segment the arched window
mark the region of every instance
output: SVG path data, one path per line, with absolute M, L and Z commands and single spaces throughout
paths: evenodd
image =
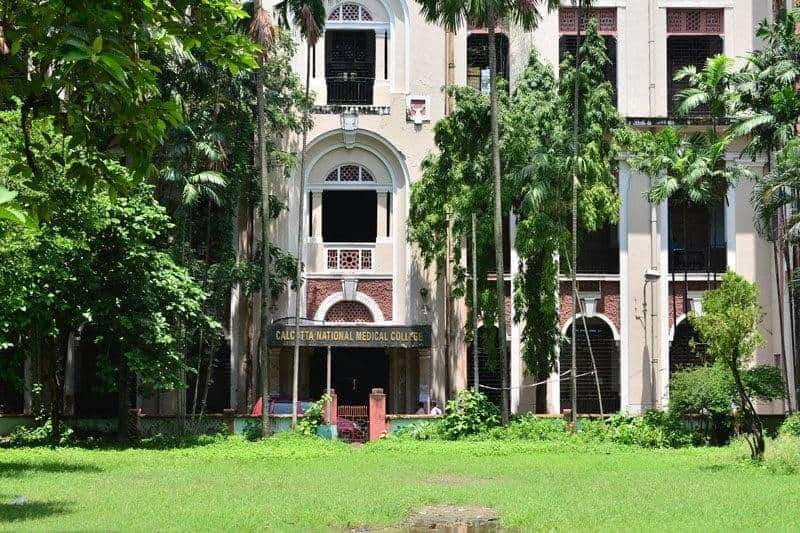
M 328 18 L 328 21 L 333 22 L 369 22 L 373 21 L 372 15 L 366 8 L 354 3 L 344 3 L 332 10 Z
M 355 301 L 342 301 L 333 305 L 328 311 L 325 317 L 325 321 L 330 322 L 365 323 L 373 323 L 374 319 L 369 309 L 362 303 Z
M 578 412 L 582 414 L 599 414 L 599 404 L 591 357 L 587 340 L 587 331 L 597 368 L 604 413 L 612 413 L 620 410 L 620 353 L 612 331 L 608 324 L 598 318 L 587 318 L 585 330 L 583 318 L 577 318 L 578 328 L 576 334 L 577 354 L 577 390 Z M 560 369 L 562 373 L 571 369 L 571 349 L 570 345 L 572 324 L 565 333 L 565 342 L 561 344 L 560 359 Z M 561 382 L 561 409 L 571 408 L 571 398 L 570 383 L 568 379 Z
M 698 336 L 688 320 L 684 319 L 675 328 L 674 335 L 670 345 L 670 354 L 669 371 L 670 377 L 674 373 L 678 371 L 702 365 L 705 361 L 705 346 L 701 344 Z
M 329 173 L 324 181 L 329 182 L 345 182 L 349 183 L 356 182 L 375 182 L 374 178 L 368 170 L 359 165 L 342 165 Z

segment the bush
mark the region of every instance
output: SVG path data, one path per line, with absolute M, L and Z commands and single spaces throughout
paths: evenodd
M 653 410 L 646 413 L 642 416 L 632 417 L 620 414 L 613 415 L 606 421 L 584 419 L 580 421 L 578 435 L 584 442 L 611 442 L 623 445 L 630 445 L 649 448 L 684 447 L 701 441 L 692 433 L 684 429 L 679 418 L 671 413 Z
M 497 432 L 497 437 L 512 439 L 544 441 L 556 441 L 565 440 L 568 436 L 567 425 L 564 420 L 559 418 L 555 419 L 539 418 L 532 414 L 526 414 L 512 421 L 506 429 L 502 432 Z
M 719 364 L 691 368 L 675 372 L 670 378 L 670 398 L 669 411 L 678 417 L 699 417 L 700 423 L 698 430 L 707 442 L 723 443 L 727 440 L 733 427 L 732 414 L 732 407 L 736 393 L 730 371 Z
M 330 394 L 325 394 L 321 399 L 308 406 L 304 412 L 302 417 L 297 424 L 297 432 L 306 436 L 316 436 L 318 428 L 324 420 L 324 412 L 326 407 L 331 400 Z
M 15 429 L 8 437 L 7 442 L 10 446 L 37 446 L 51 444 L 52 442 L 51 434 L 53 429 L 51 419 L 46 419 L 42 424 L 30 427 L 26 426 L 22 426 Z M 58 445 L 66 445 L 73 442 L 74 431 L 62 422 L 61 431 L 58 441 Z
M 782 437 L 787 436 L 800 437 L 800 412 L 797 412 L 792 415 L 786 418 L 786 419 L 781 426 L 779 432 Z
M 438 420 L 422 422 L 417 424 L 411 424 L 401 428 L 393 433 L 394 437 L 411 439 L 416 440 L 436 440 L 444 438 L 443 426 L 441 419 Z
M 444 416 L 441 423 L 444 437 L 451 440 L 485 433 L 490 429 L 501 424 L 497 407 L 488 400 L 484 394 L 467 389 L 459 392 L 455 400 L 449 401 L 446 406 Z
M 767 446 L 764 462 L 765 466 L 771 471 L 775 473 L 786 474 L 795 474 L 800 473 L 800 438 L 793 436 L 786 436 L 782 435 L 777 439 L 772 441 L 771 445 Z

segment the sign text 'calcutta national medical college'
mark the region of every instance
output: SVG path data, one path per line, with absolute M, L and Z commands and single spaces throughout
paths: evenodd
M 323 347 L 327 346 L 350 347 L 425 348 L 431 347 L 431 327 L 427 325 L 411 326 L 326 326 L 300 325 L 300 342 L 301 346 Z M 270 338 L 269 345 L 274 346 L 292 346 L 295 340 L 295 326 L 282 324 L 272 326 L 270 330 Z

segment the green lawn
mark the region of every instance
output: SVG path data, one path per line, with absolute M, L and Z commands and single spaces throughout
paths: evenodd
M 339 443 L 282 438 L 263 443 L 249 443 L 235 438 L 179 449 L 88 450 L 77 448 L 0 449 L 0 529 L 99 530 L 340 529 L 347 526 L 399 524 L 415 510 L 430 504 L 475 504 L 489 506 L 499 513 L 505 526 L 525 529 L 700 530 L 787 530 L 800 528 L 800 475 L 775 474 L 739 459 L 741 449 L 643 450 L 639 448 L 538 443 L 480 442 L 443 443 L 390 441 L 355 449 Z M 28 499 L 27 506 L 10 505 L 17 495 Z

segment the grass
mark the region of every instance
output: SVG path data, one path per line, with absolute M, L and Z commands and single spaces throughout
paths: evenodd
M 149 448 L 129 449 L 36 448 L 0 450 L 0 529 L 93 530 L 312 530 L 399 524 L 415 510 L 429 504 L 470 504 L 490 506 L 501 515 L 504 526 L 524 529 L 701 530 L 788 530 L 800 527 L 800 474 L 781 474 L 743 461 L 741 447 L 722 449 L 647 450 L 631 447 L 497 441 L 445 443 L 391 440 L 355 449 L 339 443 L 293 437 L 283 437 L 253 444 L 236 438 L 210 440 L 182 448 L 162 450 Z M 11 504 L 20 495 L 29 501 L 23 507 Z

